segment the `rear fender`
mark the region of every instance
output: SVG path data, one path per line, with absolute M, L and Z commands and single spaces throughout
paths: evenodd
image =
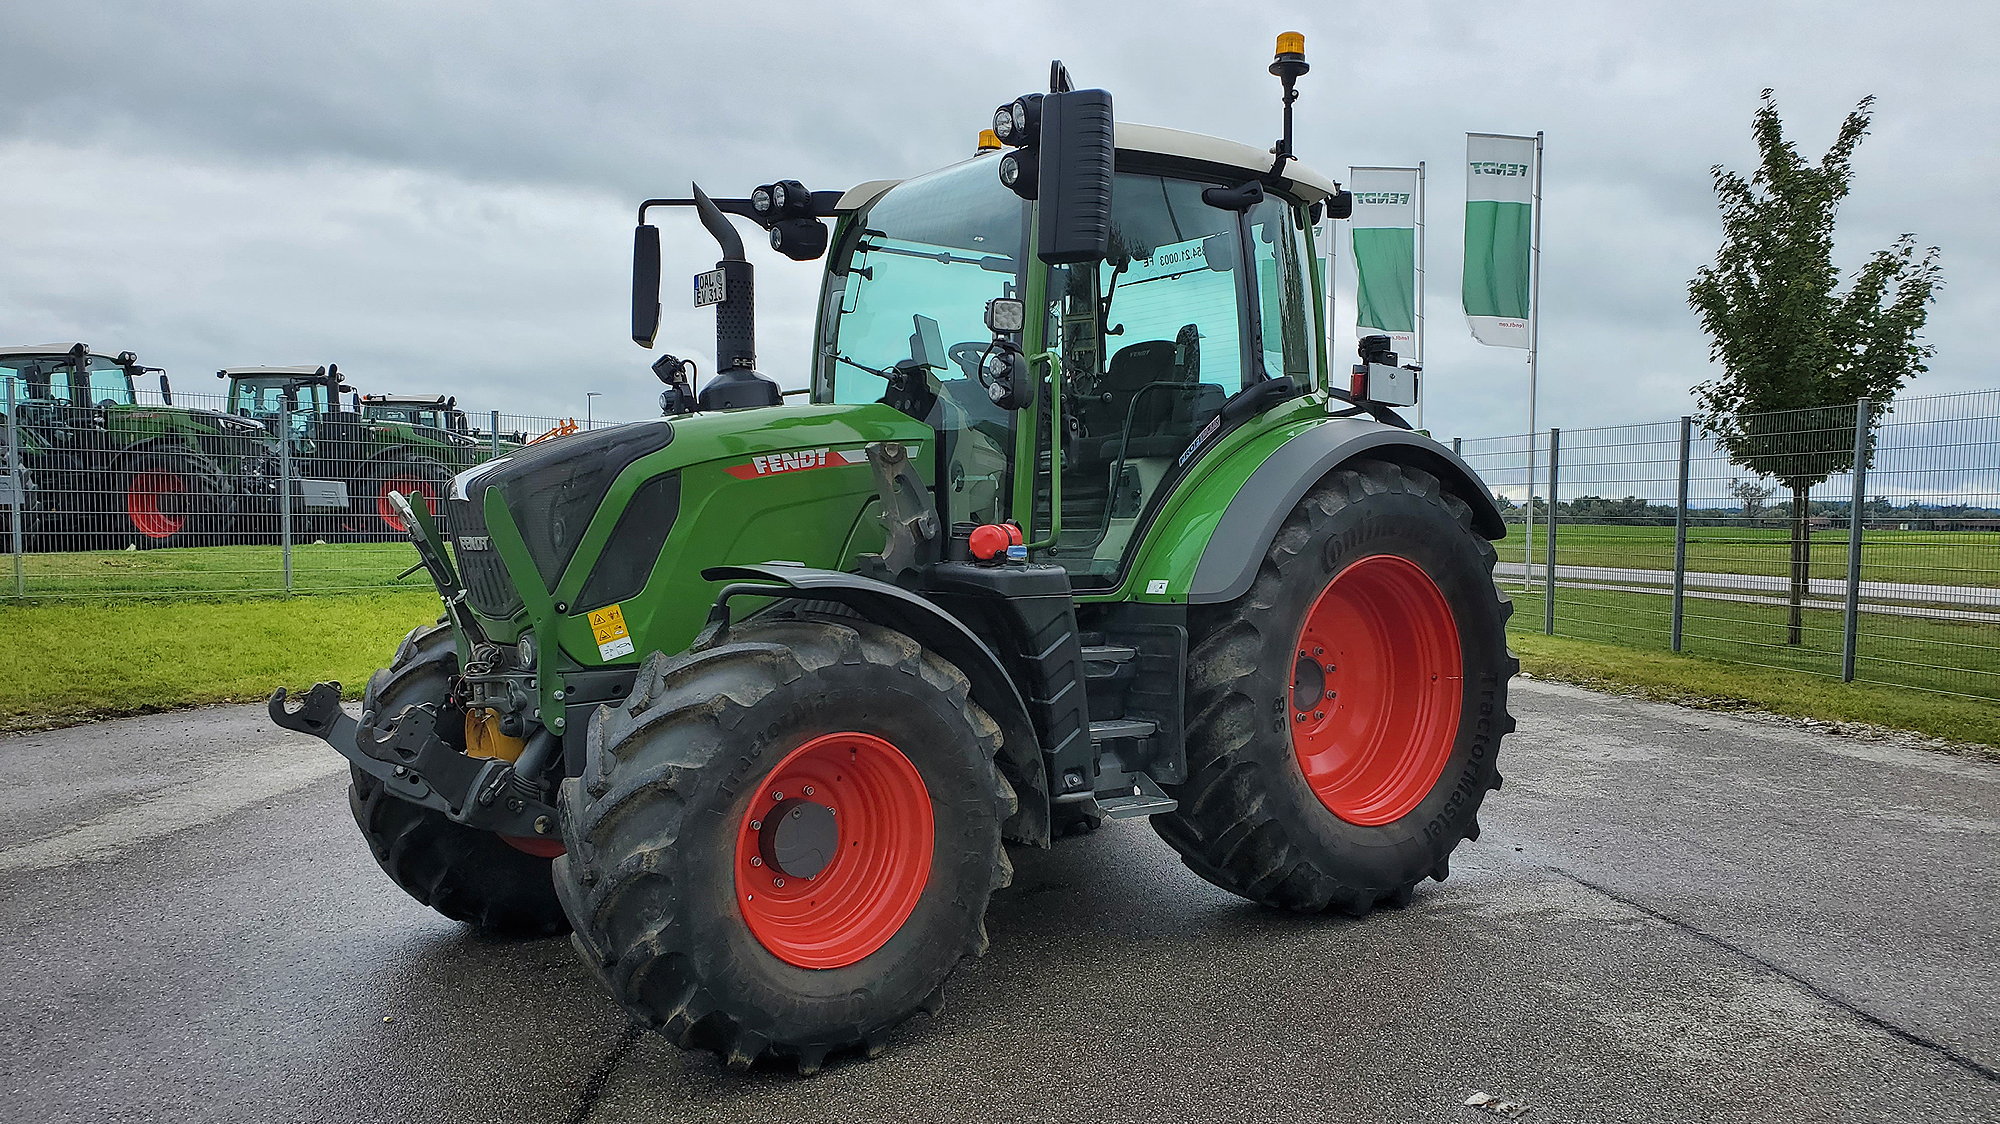
M 1008 838 L 1043 847 L 1049 842 L 1049 797 L 1041 750 L 1024 699 L 995 652 L 963 623 L 932 602 L 891 584 L 850 573 L 794 565 L 770 564 L 711 567 L 702 571 L 705 580 L 756 583 L 726 587 L 717 597 L 717 618 L 726 612 L 726 600 L 737 595 L 835 602 L 873 622 L 903 633 L 956 666 L 969 680 L 971 697 L 1000 725 L 1003 739 L 999 765 L 1018 796 L 1018 809 L 1003 827 Z
M 1189 604 L 1231 602 L 1248 591 L 1277 530 L 1308 491 L 1337 468 L 1358 459 L 1380 460 L 1423 470 L 1439 478 L 1445 490 L 1471 506 L 1474 530 L 1492 541 L 1505 536 L 1504 522 L 1489 490 L 1470 467 L 1447 447 L 1423 435 L 1360 418 L 1335 418 L 1301 431 L 1270 453 L 1252 473 L 1224 510 L 1199 557 L 1186 591 Z

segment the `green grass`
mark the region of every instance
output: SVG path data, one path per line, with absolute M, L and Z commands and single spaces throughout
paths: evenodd
M 1518 629 L 1509 638 L 1526 671 L 1538 677 L 1566 681 L 1593 688 L 1619 690 L 1650 698 L 1713 709 L 1757 709 L 1789 716 L 1900 729 L 1988 749 L 1986 756 L 2000 758 L 2000 704 L 1862 683 L 1846 683 L 1792 671 L 1728 664 L 1702 657 L 1651 651 Z
M 1863 532 L 1863 581 L 2000 587 L 2000 533 L 1870 530 Z M 1558 565 L 1672 570 L 1674 551 L 1674 527 L 1560 524 L 1556 536 Z M 1687 564 L 1690 571 L 1773 576 L 1789 574 L 1789 533 L 1782 528 L 1690 527 Z M 1845 578 L 1848 533 L 1844 527 L 1814 532 L 1811 543 L 1811 577 L 1827 579 Z M 1498 546 L 1502 560 L 1518 563 L 1522 558 L 1524 527 L 1510 523 L 1508 538 Z M 1539 568 L 1545 560 L 1546 527 L 1537 523 L 1534 564 Z
M 0 730 L 49 727 L 103 716 L 142 713 L 206 703 L 262 699 L 279 684 L 297 689 L 323 679 L 339 680 L 355 694 L 409 629 L 437 618 L 436 593 L 426 589 L 345 596 L 219 601 L 134 600 L 110 604 L 53 603 L 0 606 Z
M 28 554 L 20 559 L 27 595 L 32 598 L 105 597 L 191 593 L 231 595 L 284 593 L 285 587 L 281 547 L 260 545 Z M 406 541 L 376 543 L 304 543 L 293 546 L 293 591 L 298 592 L 336 592 L 396 586 L 396 575 L 417 561 L 413 547 Z M 14 593 L 12 557 L 0 557 L 0 598 Z M 428 590 L 428 583 L 420 576 L 410 579 L 413 588 Z
M 1862 612 L 1859 618 L 1856 678 L 1886 686 L 1974 696 L 2000 705 L 2000 629 L 1989 623 L 1972 623 Z M 1841 674 L 1842 616 L 1838 611 L 1808 609 L 1803 616 L 1802 644 L 1786 645 L 1785 606 L 1690 597 L 1686 599 L 1683 647 L 1684 654 L 1837 678 Z M 1671 651 L 1671 604 L 1668 596 L 1563 586 L 1557 589 L 1556 631 L 1559 635 L 1634 648 Z M 1541 632 L 1545 612 L 1539 591 L 1515 592 L 1514 631 Z

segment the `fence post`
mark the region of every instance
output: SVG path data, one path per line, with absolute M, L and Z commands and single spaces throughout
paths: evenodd
M 1556 540 L 1559 467 L 1560 428 L 1550 427 L 1548 488 L 1549 492 L 1549 510 L 1545 526 L 1544 612 L 1544 634 L 1554 636 L 1556 585 Z
M 1859 599 L 1863 538 L 1862 513 L 1865 495 L 1871 401 L 1863 397 L 1856 405 L 1854 458 L 1847 563 L 1843 632 L 1842 681 L 1854 681 L 1858 641 Z
M 291 450 L 291 410 L 289 406 L 281 406 L 279 414 L 279 483 L 278 510 L 279 514 L 284 593 L 288 597 L 293 593 L 293 562 L 292 558 L 293 536 L 291 494 L 292 479 Z
M 1455 436 L 1452 440 L 1452 450 L 1455 455 L 1462 455 L 1462 438 Z
M 1688 415 L 1680 418 L 1674 561 L 1672 586 L 1670 647 L 1673 652 L 1682 652 L 1683 642 L 1684 611 L 1690 476 L 1692 419 Z
M 20 443 L 16 404 L 16 385 L 12 379 L 6 383 L 6 449 L 8 476 L 10 483 L 10 550 L 12 561 L 14 597 L 25 598 L 25 578 L 23 564 L 24 542 L 25 483 L 24 472 L 19 454 Z
M 492 457 L 497 457 L 499 453 L 499 415 L 497 409 L 490 412 L 490 449 Z

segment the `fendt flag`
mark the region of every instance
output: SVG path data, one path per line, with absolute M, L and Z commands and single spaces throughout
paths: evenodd
M 1357 335 L 1386 334 L 1392 337 L 1395 351 L 1406 355 L 1412 352 L 1418 318 L 1416 236 L 1420 206 L 1421 179 L 1417 168 L 1352 167 L 1349 184 L 1355 198 L 1350 222 L 1357 284 Z
M 1530 296 L 1534 189 L 1536 181 L 1537 142 L 1535 138 L 1473 133 L 1467 135 L 1467 193 L 1462 301 L 1474 338 L 1485 345 L 1530 348 Z

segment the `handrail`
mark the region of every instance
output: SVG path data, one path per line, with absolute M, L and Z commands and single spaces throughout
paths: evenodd
M 1061 457 L 1063 430 L 1062 416 L 1059 355 L 1053 350 L 1046 350 L 1026 359 L 1031 371 L 1036 363 L 1048 362 L 1048 392 L 1051 442 L 1049 448 L 1050 464 L 1050 524 L 1047 538 L 1026 543 L 1026 548 L 1030 550 L 1046 549 L 1055 545 L 1062 531 L 1062 516 Z

